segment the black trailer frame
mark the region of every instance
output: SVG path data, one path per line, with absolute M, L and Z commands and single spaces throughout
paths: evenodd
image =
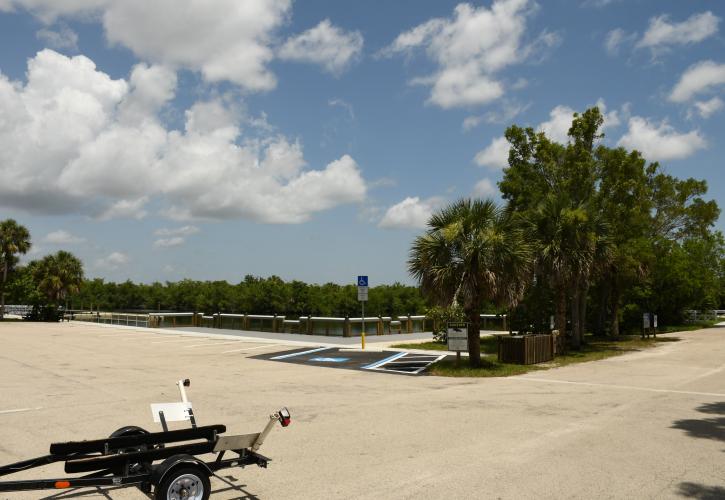
M 164 498 L 157 489 L 176 469 L 192 467 L 207 479 L 220 469 L 253 465 L 266 468 L 271 459 L 256 452 L 277 420 L 285 428 L 291 421 L 288 409 L 284 408 L 272 415 L 264 430 L 260 433 L 231 436 L 219 436 L 226 432 L 226 425 L 197 426 L 192 416 L 192 428 L 168 431 L 162 414 L 163 432 L 149 432 L 139 427 L 131 426 L 120 428 L 108 438 L 102 439 L 54 443 L 50 445 L 49 454 L 0 467 L 0 477 L 59 462 L 65 462 L 64 471 L 69 474 L 90 473 L 82 476 L 8 481 L 0 481 L 0 491 L 6 492 L 34 490 L 113 486 L 136 486 L 148 495 L 154 487 L 156 499 Z M 216 458 L 207 462 L 195 456 L 216 453 Z M 225 459 L 227 452 L 233 455 Z

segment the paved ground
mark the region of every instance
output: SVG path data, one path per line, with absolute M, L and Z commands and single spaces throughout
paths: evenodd
M 411 352 L 389 351 L 377 351 L 354 349 L 347 349 L 332 347 L 321 347 L 311 348 L 305 347 L 276 353 L 265 353 L 252 357 L 256 359 L 342 369 L 377 371 L 392 374 L 425 376 L 429 366 L 448 357 L 445 353 L 434 353 L 416 354 Z
M 358 346 L 362 343 L 360 337 L 346 337 L 315 335 L 307 335 L 283 333 L 250 331 L 196 327 L 184 327 L 175 329 L 184 332 L 191 332 L 207 334 L 225 335 L 247 339 L 283 340 L 297 343 L 301 342 L 318 345 L 343 346 Z M 372 347 L 381 348 L 389 345 L 398 343 L 421 342 L 429 341 L 433 338 L 430 332 L 423 333 L 380 335 L 366 335 L 366 344 Z
M 274 459 L 269 469 L 230 470 L 226 474 L 233 487 L 214 478 L 214 498 L 559 498 L 725 498 L 725 376 L 725 328 L 682 334 L 680 342 L 669 342 L 654 349 L 607 360 L 503 379 L 458 379 L 401 376 L 249 359 L 259 353 L 289 350 L 291 346 L 235 339 L 190 337 L 77 324 L 2 323 L 0 335 L 0 464 L 46 453 L 49 442 L 105 436 L 122 425 L 135 424 L 154 429 L 148 403 L 177 400 L 174 379 L 191 377 L 190 397 L 201 424 L 226 423 L 230 433 L 259 431 L 268 413 L 285 404 L 293 411 L 293 425 L 272 433 L 261 451 Z M 143 499 L 138 490 L 126 489 L 91 493 L 77 498 Z M 42 498 L 28 493 L 14 496 L 0 493 L 0 498 Z M 59 498 L 79 494 L 65 491 Z

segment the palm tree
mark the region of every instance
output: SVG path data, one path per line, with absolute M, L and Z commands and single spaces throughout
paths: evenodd
M 4 318 L 5 300 L 5 292 L 8 273 L 11 268 L 15 263 L 17 259 L 16 255 L 27 253 L 31 246 L 29 231 L 24 226 L 20 225 L 13 219 L 8 219 L 0 222 L 0 261 L 2 264 L 2 292 L 0 295 L 0 319 Z
M 38 262 L 33 271 L 35 280 L 38 285 L 38 290 L 47 297 L 50 303 L 57 306 L 71 295 L 78 292 L 83 281 L 84 274 L 82 264 L 80 260 L 72 254 L 66 251 L 58 251 L 56 254 L 47 256 Z
M 537 238 L 536 267 L 539 273 L 548 277 L 551 282 L 555 297 L 555 328 L 563 335 L 566 330 L 567 301 L 571 300 L 572 334 L 571 340 L 573 347 L 578 348 L 582 343 L 585 326 L 587 295 L 592 276 L 609 262 L 610 254 L 606 236 L 606 227 L 586 203 L 573 204 L 563 193 L 550 192 L 541 202 L 528 221 Z
M 469 321 L 468 336 L 469 362 L 471 367 L 481 367 L 480 346 L 480 308 L 485 300 L 508 307 L 514 307 L 521 299 L 530 276 L 532 249 L 519 225 L 515 221 L 511 212 L 500 208 L 490 200 L 461 199 L 432 215 L 428 223 L 429 229 L 414 241 L 408 263 L 410 273 L 419 283 L 424 294 L 440 305 L 461 305 Z

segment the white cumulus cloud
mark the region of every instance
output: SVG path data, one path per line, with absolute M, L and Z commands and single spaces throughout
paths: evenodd
M 20 9 L 25 9 L 32 13 L 45 23 L 49 24 L 55 21 L 60 17 L 67 16 L 80 17 L 85 18 L 93 14 L 97 14 L 101 8 L 106 6 L 110 0 L 65 0 L 61 1 L 55 0 L 2 0 L 0 3 L 0 11 L 12 11 Z
M 130 258 L 126 254 L 121 252 L 116 251 L 111 253 L 105 257 L 97 259 L 94 264 L 96 268 L 104 270 L 116 270 L 124 266 L 130 262 Z
M 608 32 L 605 38 L 604 46 L 607 53 L 611 56 L 617 55 L 622 45 L 632 42 L 638 35 L 635 33 L 628 33 L 619 27 Z
M 153 248 L 167 248 L 179 246 L 185 242 L 185 238 L 180 236 L 176 236 L 174 237 L 157 239 L 153 244 Z
M 192 0 L 81 0 L 5 0 L 9 8 L 25 8 L 47 23 L 62 17 L 76 17 L 101 19 L 108 42 L 128 48 L 143 60 L 156 64 L 199 71 L 208 82 L 231 81 L 251 91 L 265 91 L 276 87 L 276 78 L 267 66 L 274 57 L 273 43 L 275 32 L 288 19 L 291 9 L 291 0 L 216 0 L 212 2 Z
M 92 61 L 83 55 L 70 58 L 46 48 L 28 62 L 27 82 L 12 82 L 0 73 L 0 179 L 0 204 L 39 213 L 82 213 L 107 218 L 120 216 L 142 217 L 146 201 L 159 201 L 165 212 L 181 218 L 240 218 L 271 223 L 297 223 L 307 221 L 313 214 L 343 204 L 360 202 L 365 198 L 367 187 L 356 162 L 347 154 L 319 169 L 307 168 L 300 143 L 272 133 L 252 138 L 243 136 L 239 117 L 219 100 L 197 102 L 186 111 L 184 130 L 166 130 L 158 115 L 174 95 L 177 75 L 165 66 L 136 65 L 128 80 L 112 78 L 97 69 Z
M 387 47 L 381 51 L 381 55 L 411 54 L 415 49 L 424 48 L 429 59 L 437 65 L 437 70 L 432 74 L 412 79 L 411 83 L 431 86 L 429 102 L 443 108 L 486 104 L 501 97 L 504 93 L 504 84 L 494 75 L 506 67 L 520 62 L 558 44 L 561 38 L 555 33 L 544 32 L 532 43 L 527 45 L 523 42 L 527 31 L 527 19 L 534 10 L 533 3 L 527 0 L 495 0 L 490 8 L 463 3 L 455 7 L 452 18 L 435 18 L 402 33 Z
M 656 48 L 671 45 L 681 45 L 697 43 L 717 33 L 720 19 L 711 12 L 707 11 L 702 13 L 694 14 L 682 22 L 671 22 L 668 15 L 661 15 L 650 19 L 648 28 L 636 45 L 639 48 Z
M 696 112 L 703 118 L 708 118 L 715 113 L 721 110 L 725 106 L 725 102 L 721 98 L 717 97 L 714 97 L 710 99 L 705 101 L 696 101 L 693 105 Z M 690 111 L 689 115 L 693 114 Z
M 378 225 L 382 228 L 425 228 L 434 210 L 440 206 L 442 199 L 435 197 L 423 200 L 418 197 L 407 197 L 402 201 L 388 208 Z
M 474 187 L 473 192 L 474 195 L 480 198 L 494 198 L 499 196 L 500 194 L 499 190 L 495 184 L 488 178 L 484 178 L 477 182 Z
M 502 136 L 493 139 L 487 147 L 476 154 L 474 160 L 477 165 L 487 167 L 492 170 L 502 169 L 508 166 L 508 158 L 510 145 L 506 138 Z
M 154 234 L 163 237 L 157 239 L 153 244 L 153 248 L 166 248 L 179 246 L 186 242 L 186 237 L 197 233 L 201 230 L 197 226 L 189 225 L 175 228 L 161 228 L 155 231 Z
M 197 226 L 191 225 L 186 225 L 181 227 L 175 228 L 160 228 L 153 233 L 158 236 L 187 236 L 195 234 L 201 230 Z
M 41 29 L 36 32 L 36 37 L 45 43 L 48 47 L 61 50 L 64 49 L 77 50 L 78 34 L 67 26 L 61 26 L 58 30 L 54 30 L 46 28 Z
M 141 198 L 128 200 L 122 199 L 112 203 L 97 217 L 101 220 L 118 219 L 116 218 L 129 219 L 135 219 L 139 220 L 144 218 L 148 212 L 143 208 L 148 201 L 148 196 L 142 196 Z
M 44 241 L 48 243 L 60 245 L 70 245 L 79 244 L 85 242 L 85 238 L 80 237 L 73 234 L 65 230 L 57 230 L 52 232 L 51 232 L 44 237 Z
M 362 34 L 357 31 L 346 32 L 342 29 L 333 25 L 329 19 L 325 19 L 316 26 L 304 32 L 289 38 L 279 49 L 278 56 L 282 59 L 317 64 L 321 66 L 328 72 L 334 75 L 340 75 L 353 62 L 360 56 L 364 42 Z
M 635 149 L 639 151 L 649 160 L 672 160 L 685 158 L 708 145 L 699 131 L 695 130 L 685 133 L 678 132 L 669 124 L 665 121 L 658 123 L 650 121 L 642 117 L 634 116 L 629 119 L 628 130 L 616 144 L 629 149 Z
M 725 84 L 725 63 L 721 64 L 709 60 L 705 60 L 692 65 L 682 74 L 678 82 L 670 93 L 669 97 L 669 101 L 682 103 L 688 101 L 698 94 L 710 91 L 714 88 Z

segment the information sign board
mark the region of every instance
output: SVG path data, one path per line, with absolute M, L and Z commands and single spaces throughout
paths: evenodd
M 448 350 L 453 351 L 468 351 L 468 334 L 467 336 L 468 323 L 464 322 L 451 322 L 447 324 L 447 338 Z

